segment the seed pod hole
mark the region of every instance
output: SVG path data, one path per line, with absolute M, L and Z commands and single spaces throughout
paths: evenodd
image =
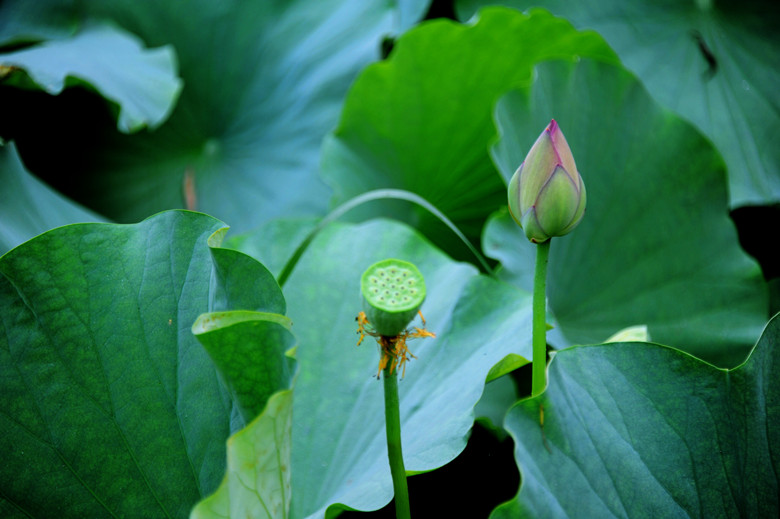
M 363 274 L 361 281 L 361 289 L 364 300 L 363 307 L 368 320 L 380 335 L 393 336 L 403 332 L 416 315 L 425 298 L 425 283 L 421 273 L 414 265 L 405 261 L 394 259 L 387 259 L 371 265 Z

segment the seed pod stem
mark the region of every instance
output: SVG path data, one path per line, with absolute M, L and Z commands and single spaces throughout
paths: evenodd
M 394 490 L 394 499 L 397 519 L 410 519 L 410 509 L 408 488 L 402 452 L 399 401 L 397 379 L 397 371 L 393 372 L 388 365 L 383 371 L 386 429 L 388 455 Z

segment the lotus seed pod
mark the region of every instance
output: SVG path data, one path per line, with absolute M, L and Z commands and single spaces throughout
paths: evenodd
M 525 159 L 511 179 L 508 188 L 509 209 L 512 216 L 523 229 L 528 239 L 535 243 L 542 243 L 552 237 L 565 235 L 575 228 L 581 220 L 586 207 L 586 190 L 567 142 L 556 121 L 552 120 L 533 145 Z
M 364 311 L 369 322 L 380 335 L 393 337 L 401 334 L 416 315 L 426 296 L 426 289 L 424 279 L 417 267 L 411 263 L 396 259 L 385 259 L 370 266 L 363 274 L 361 280 L 361 289 L 364 301 Z

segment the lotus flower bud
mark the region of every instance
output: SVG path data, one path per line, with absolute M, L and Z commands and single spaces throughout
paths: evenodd
M 586 205 L 586 192 L 584 184 L 578 172 L 569 146 L 556 121 L 552 120 L 533 145 L 525 159 L 511 179 L 508 188 L 508 202 L 511 215 L 522 228 L 530 241 L 534 243 L 542 243 L 552 237 L 565 235 L 575 228 L 582 218 Z

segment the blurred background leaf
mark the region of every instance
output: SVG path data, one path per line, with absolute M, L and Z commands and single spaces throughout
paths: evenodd
M 47 230 L 73 222 L 96 222 L 103 221 L 102 217 L 76 204 L 52 189 L 25 170 L 19 158 L 14 143 L 0 145 L 0 183 L 3 187 L 0 191 L 0 255 L 17 245 Z
M 163 122 L 173 109 L 182 85 L 177 75 L 175 56 L 170 46 L 149 50 L 144 49 L 137 37 L 111 25 L 102 24 L 88 26 L 71 38 L 51 41 L 12 52 L 0 54 L 0 82 L 25 88 L 39 88 L 52 95 L 57 95 L 67 86 L 85 84 L 107 99 L 118 114 L 117 127 L 121 132 L 130 133 L 145 127 L 155 128 Z
M 339 203 L 368 190 L 380 188 L 400 188 L 419 194 L 443 212 L 476 244 L 486 217 L 497 208 L 506 205 L 505 190 L 488 155 L 488 146 L 495 132 L 491 119 L 492 108 L 499 96 L 510 89 L 531 82 L 533 64 L 540 60 L 584 55 L 612 62 L 616 61 L 614 54 L 597 34 L 578 32 L 566 22 L 541 11 L 523 15 L 511 9 L 484 9 L 475 24 L 463 25 L 447 20 L 430 21 L 410 31 L 398 40 L 389 60 L 367 67 L 355 82 L 347 97 L 339 126 L 323 144 L 322 175 L 334 191 L 334 203 Z M 401 219 L 419 229 L 446 251 L 458 258 L 472 259 L 470 254 L 437 219 L 407 204 L 387 202 L 356 210 L 356 219 L 379 215 Z
M 596 30 L 615 50 L 624 64 L 639 77 L 654 98 L 690 121 L 713 142 L 725 159 L 728 169 L 730 207 L 780 203 L 780 147 L 776 141 L 780 132 L 780 34 L 780 6 L 775 2 L 755 1 L 741 2 L 704 0 L 677 2 L 602 0 L 598 2 L 573 2 L 562 0 L 503 0 L 499 1 L 457 0 L 457 9 L 461 19 L 468 19 L 478 7 L 488 4 L 510 5 L 521 10 L 540 6 L 570 21 L 578 28 Z
M 148 47 L 169 45 L 175 49 L 184 85 L 178 104 L 167 122 L 155 130 L 123 136 L 108 126 L 110 119 L 98 109 L 93 112 L 86 107 L 78 119 L 63 120 L 35 110 L 37 98 L 22 98 L 4 120 L 0 135 L 14 140 L 27 167 L 60 191 L 106 217 L 121 222 L 136 221 L 166 208 L 185 207 L 207 212 L 244 230 L 281 215 L 315 215 L 324 213 L 330 193 L 317 176 L 320 140 L 335 125 L 346 90 L 360 68 L 379 57 L 382 37 L 398 32 L 423 15 L 429 2 L 396 2 L 353 0 L 311 0 L 258 2 L 189 0 L 181 2 L 89 1 L 66 5 L 51 0 L 32 7 L 26 1 L 5 0 L 0 7 L 0 20 L 8 20 L 0 29 L 4 41 L 24 40 L 23 35 L 47 35 L 83 27 L 93 20 L 107 20 L 140 37 Z M 42 21 L 39 29 L 31 16 Z

